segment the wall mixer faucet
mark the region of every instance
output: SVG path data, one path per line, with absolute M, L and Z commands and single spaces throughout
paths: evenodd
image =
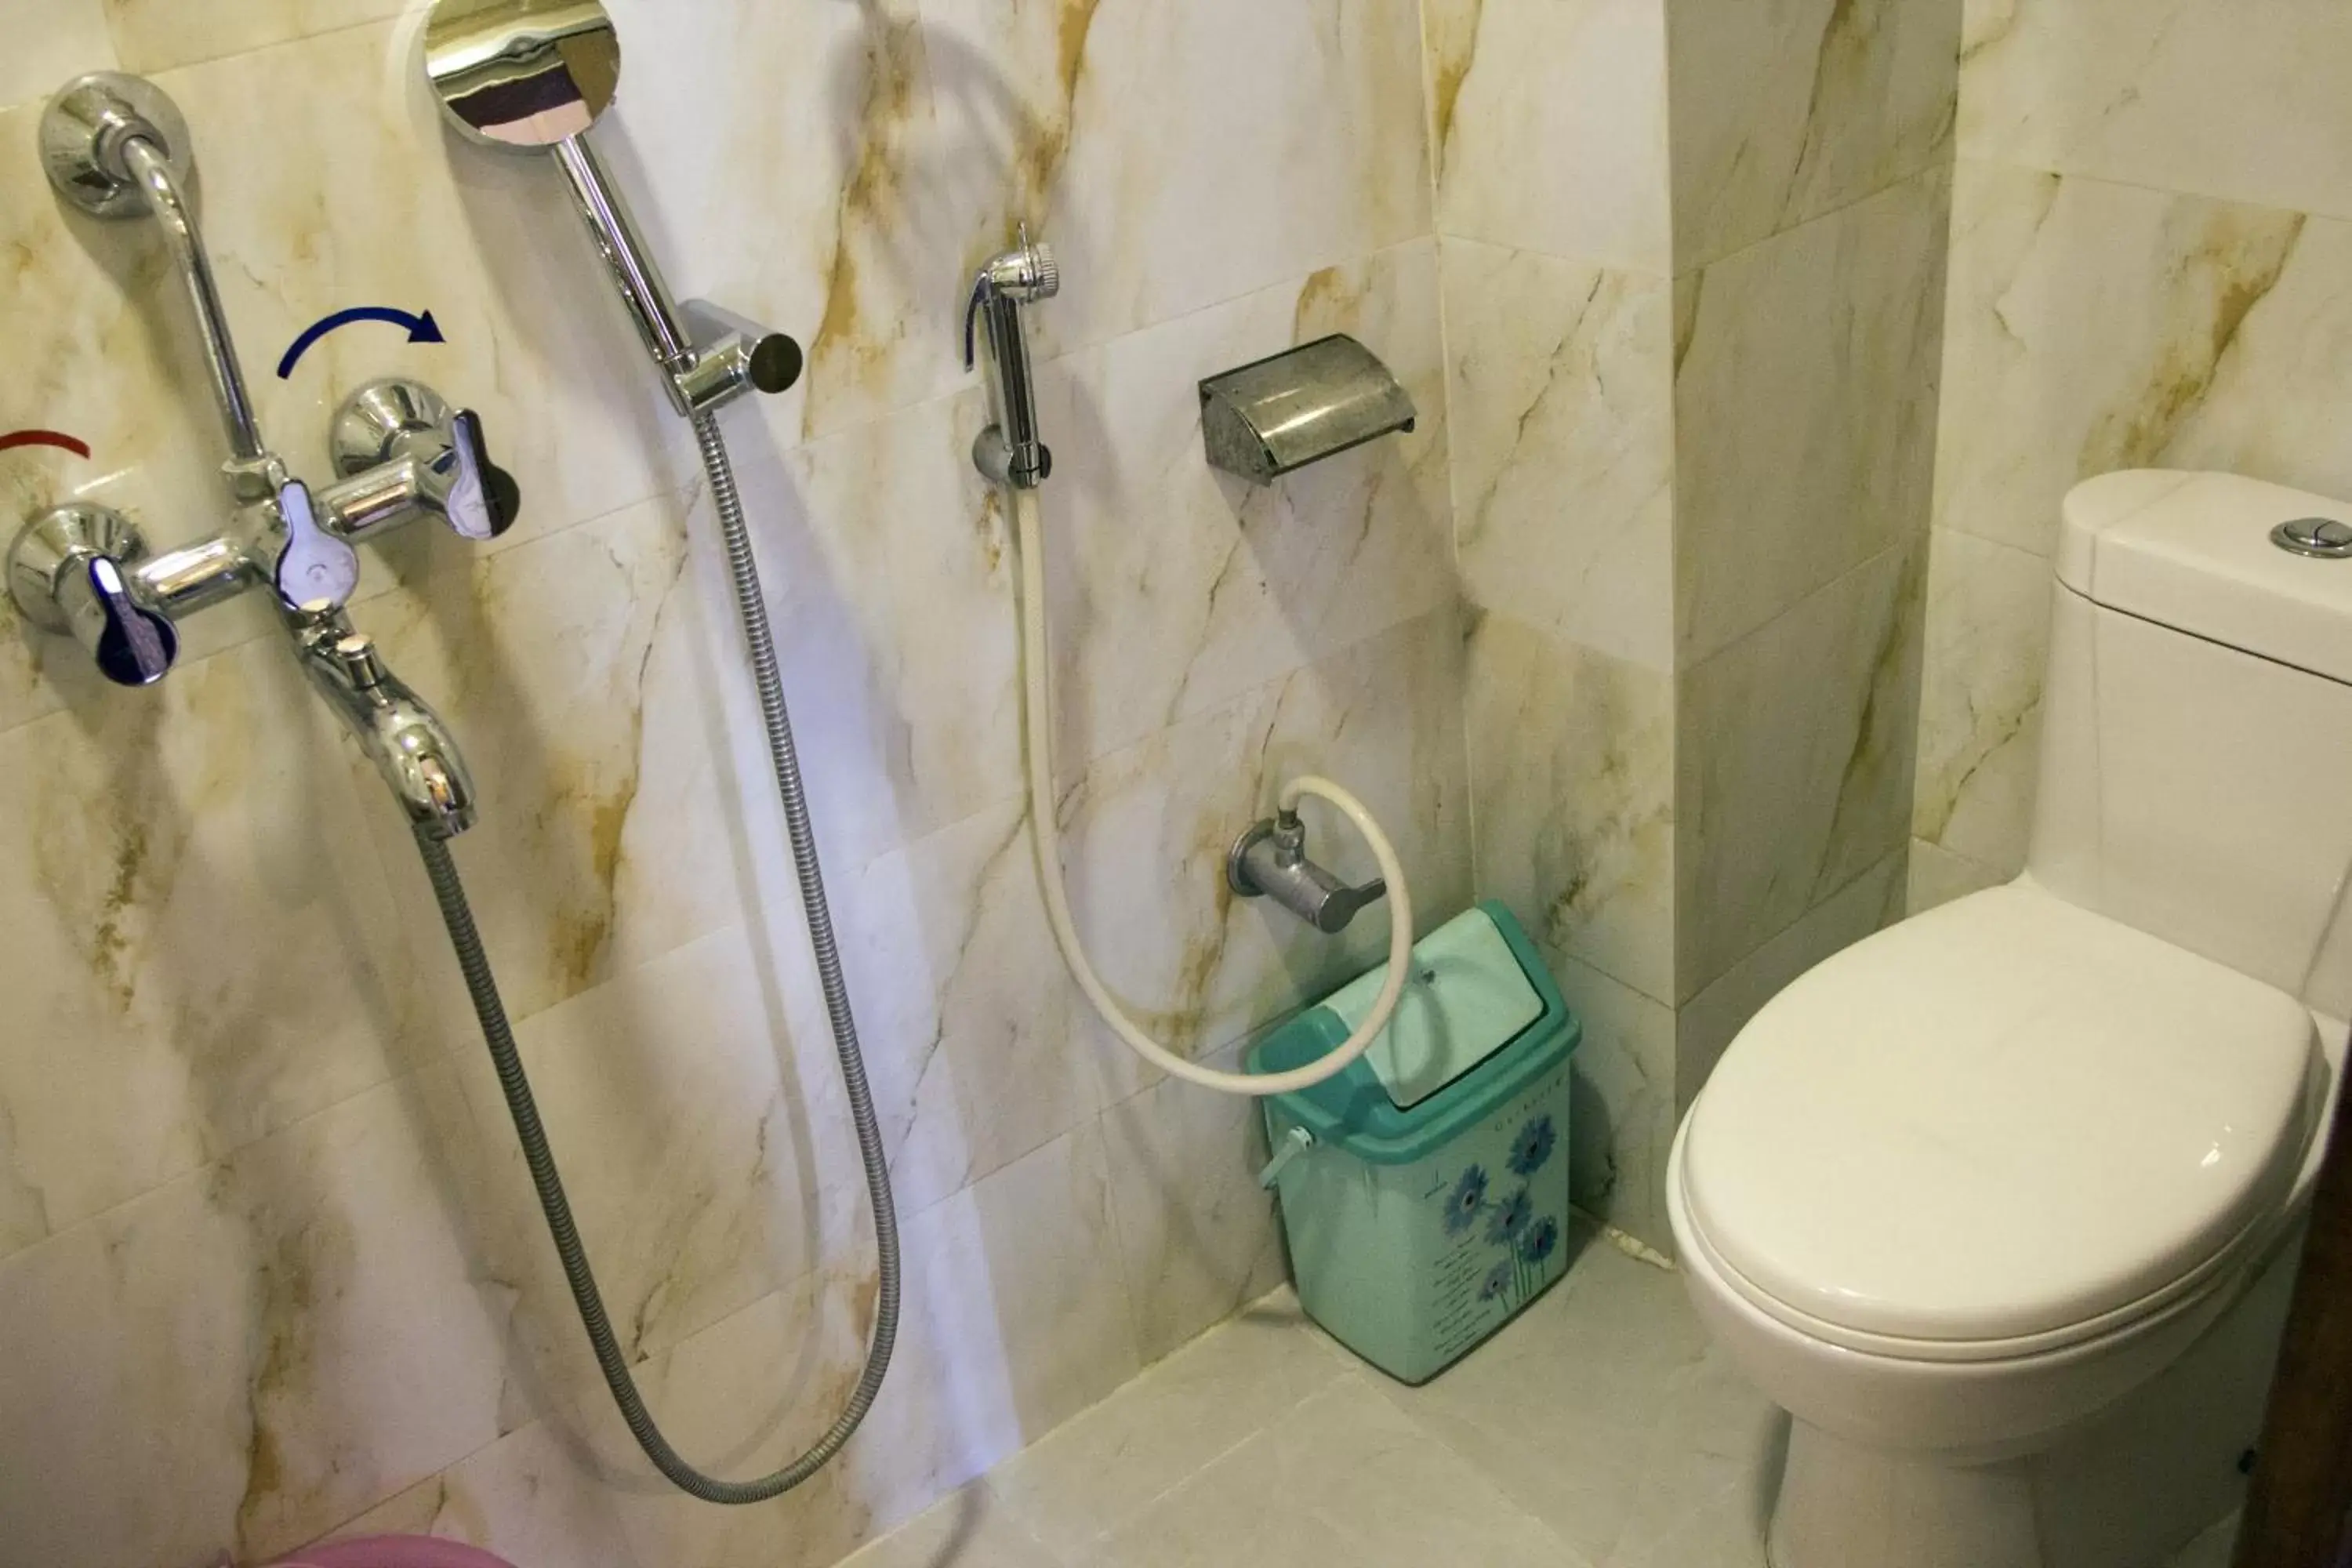
M 229 455 L 223 470 L 232 516 L 216 536 L 152 555 L 139 527 L 121 513 L 84 501 L 58 507 L 26 522 L 6 553 L 7 588 L 28 624 L 75 637 L 110 680 L 142 687 L 167 674 L 178 652 L 181 619 L 249 591 L 265 588 L 290 618 L 339 611 L 357 590 L 361 571 L 354 543 L 421 516 L 435 516 L 471 540 L 493 537 L 512 522 L 520 500 L 513 482 L 490 462 L 478 414 L 454 411 L 428 388 L 401 380 L 373 383 L 344 404 L 331 431 L 339 483 L 314 493 L 264 441 L 187 186 L 194 167 L 188 126 L 171 100 L 150 81 L 117 73 L 92 73 L 71 81 L 47 106 L 40 124 L 39 153 L 53 186 L 74 206 L 105 219 L 152 217 L 163 237 L 193 312 Z

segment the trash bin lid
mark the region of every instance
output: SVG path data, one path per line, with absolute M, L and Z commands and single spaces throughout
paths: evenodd
M 1399 1109 L 1410 1109 L 1465 1075 L 1504 1047 L 1542 1015 L 1544 1004 L 1495 921 L 1485 909 L 1475 907 L 1419 941 L 1412 950 L 1412 971 L 1389 1022 L 1364 1054 L 1383 1089 Z M 1352 1034 L 1370 1014 L 1388 973 L 1384 963 L 1336 993 L 1326 1003 Z
M 1496 977 L 1499 994 L 1513 995 L 1519 985 L 1534 993 L 1538 1006 L 1514 1032 L 1504 1032 L 1504 1021 L 1521 1011 L 1519 1005 L 1465 1010 L 1459 1021 L 1448 1020 L 1443 1052 L 1428 1043 L 1407 1044 L 1398 1059 L 1398 1090 L 1384 1081 L 1369 1052 L 1332 1077 L 1307 1089 L 1267 1100 L 1314 1139 L 1343 1148 L 1370 1164 L 1398 1165 L 1417 1162 L 1468 1131 L 1531 1085 L 1559 1070 L 1580 1041 L 1582 1030 L 1525 933 L 1504 907 L 1488 900 L 1476 908 L 1508 953 L 1513 973 Z M 1353 1031 L 1329 1003 L 1314 1005 L 1259 1037 L 1244 1056 L 1245 1069 L 1255 1075 L 1287 1071 L 1328 1056 Z M 1439 984 L 1453 974 L 1452 991 L 1467 989 L 1471 959 L 1441 967 Z M 1424 1097 L 1405 1107 L 1393 1096 L 1425 1089 Z M 1459 934 L 1475 954 L 1479 949 L 1474 925 Z

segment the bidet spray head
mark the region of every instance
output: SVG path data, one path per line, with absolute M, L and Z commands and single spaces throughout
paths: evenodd
M 1020 245 L 988 260 L 975 277 L 965 319 L 965 363 L 968 370 L 978 363 L 978 331 L 984 320 L 989 350 L 988 385 L 994 420 L 975 443 L 974 458 L 982 472 L 994 481 L 1019 489 L 1036 489 L 1051 473 L 1052 455 L 1040 437 L 1033 377 L 1023 318 L 1024 305 L 1057 295 L 1061 284 L 1058 264 L 1049 245 L 1030 242 L 1024 225 Z

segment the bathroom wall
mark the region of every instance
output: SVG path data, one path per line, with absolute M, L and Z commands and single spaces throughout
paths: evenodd
M 1578 1196 L 1595 1212 L 1662 1245 L 1669 1239 L 1656 1198 L 1674 1122 L 1674 520 L 1673 300 L 1664 9 L 1656 0 L 1434 0 L 1426 5 L 1451 406 L 1454 497 L 1467 621 L 1468 730 L 1479 891 L 1508 903 L 1535 937 L 1587 1030 L 1578 1056 L 1572 1156 Z
M 1676 1093 L 1686 1104 L 1739 1027 L 1781 984 L 1900 913 L 1919 681 L 1920 599 L 1937 417 L 1959 0 L 1669 0 L 1675 249 Z
M 1665 1156 L 1678 1116 L 1732 1035 L 1780 984 L 1895 913 L 1901 890 L 1918 669 L 1918 593 L 1934 436 L 1958 1 L 1441 0 L 1427 6 L 1454 436 L 1454 504 L 1469 619 L 1470 743 L 1479 884 L 1527 919 L 1589 1026 L 1579 1065 L 1579 1192 L 1596 1211 L 1659 1246 L 1672 1244 L 1662 1206 Z
M 1382 921 L 1331 944 L 1222 888 L 1223 852 L 1284 777 L 1310 765 L 1361 790 L 1403 846 L 1426 924 L 1461 909 L 1473 889 L 1462 674 L 1504 644 L 1463 635 L 1454 567 L 1449 442 L 1419 13 L 1412 2 L 861 0 L 614 4 L 627 49 L 618 126 L 599 133 L 680 285 L 776 321 L 810 346 L 803 387 L 730 415 L 901 1204 L 908 1285 L 898 1364 L 863 1436 L 802 1494 L 737 1512 L 674 1497 L 632 1451 L 587 1361 L 414 856 L 378 784 L 332 731 L 257 605 L 214 611 L 160 689 L 108 689 L 70 649 L 0 619 L 0 1564 L 165 1568 L 255 1562 L 341 1529 L 433 1530 L 570 1568 L 823 1564 L 1018 1447 L 1281 1278 L 1247 1105 L 1158 1081 L 1123 1057 L 1066 982 L 1045 931 L 1024 828 L 1008 521 L 967 462 L 982 402 L 956 352 L 964 279 L 1024 215 L 1062 247 L 1066 290 L 1036 316 L 1057 478 L 1046 495 L 1066 852 L 1076 911 L 1112 988 L 1186 1047 L 1227 1062 L 1244 1033 L 1370 961 Z M 391 0 L 20 0 L 0 77 L 1 426 L 67 429 L 96 452 L 0 454 L 9 516 L 81 494 L 125 508 L 163 545 L 217 529 L 216 439 L 179 305 L 151 236 L 61 211 L 30 155 L 39 100 L 72 71 L 112 66 L 154 75 L 188 113 L 221 280 L 270 435 L 315 479 L 330 409 L 365 377 L 405 370 L 476 406 L 526 495 L 525 522 L 487 549 L 418 533 L 383 549 L 353 615 L 461 734 L 484 792 L 484 824 L 457 847 L 603 1282 L 648 1394 L 688 1454 L 732 1475 L 777 1462 L 828 1423 L 857 1368 L 877 1283 L 856 1167 L 704 489 L 547 165 L 449 142 L 416 78 L 416 13 Z M 1391 359 L 1422 405 L 1420 429 L 1262 493 L 1212 477 L 1200 459 L 1193 381 L 1301 338 L 1348 329 Z M 331 335 L 281 382 L 270 366 L 304 323 L 352 303 L 433 310 L 446 345 L 366 325 Z M 1370 868 L 1336 823 L 1317 822 L 1317 850 L 1351 874 Z M 1654 626 L 1627 668 L 1666 668 Z
M 2212 0 L 2132 5 L 2111 0 L 1971 0 L 1961 90 L 1949 307 L 1937 481 L 1911 899 L 1920 908 L 2009 878 L 2023 866 L 2039 752 L 2052 572 L 2062 497 L 2079 478 L 2128 467 L 2231 469 L 2339 497 L 2352 496 L 2352 381 L 2344 372 L 2352 334 L 2352 114 L 2339 88 L 2352 66 L 2352 16 L 2324 0 L 2279 0 L 2258 12 Z

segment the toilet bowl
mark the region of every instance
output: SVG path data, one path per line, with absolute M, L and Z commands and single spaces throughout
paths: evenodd
M 2275 808 L 2315 785 L 2352 783 L 2352 565 L 2274 545 L 2276 524 L 2348 512 L 2338 503 L 2231 476 L 2137 472 L 2090 481 L 2067 500 L 2041 776 L 2030 868 L 2018 880 L 1918 916 L 1832 957 L 1767 1004 L 1727 1049 L 1678 1130 L 1668 1168 L 1668 1209 L 1694 1303 L 1712 1335 L 1793 1420 L 1768 1545 L 1774 1568 L 2131 1568 L 2193 1535 L 2228 1506 L 2210 1474 L 2167 1476 L 2163 1463 L 2105 1465 L 2138 1496 L 2079 1497 L 2083 1442 L 2132 1442 L 2129 1424 L 2100 1419 L 2172 1378 L 2246 1308 L 2248 1282 L 2284 1248 L 2315 1180 L 2341 1057 L 2352 938 L 2345 910 L 2352 823 Z M 2096 1510 L 2136 1519 L 2128 1548 L 2099 1549 Z M 2209 1471 L 2230 1460 L 2241 1438 L 2222 1432 L 2193 1461 Z M 2263 1377 L 2259 1353 L 2231 1376 L 2251 1386 Z

